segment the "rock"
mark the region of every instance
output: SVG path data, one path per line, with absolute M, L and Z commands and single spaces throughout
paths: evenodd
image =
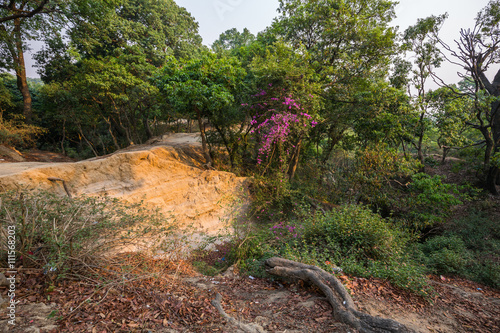
M 233 265 L 227 269 L 222 275 L 223 277 L 232 278 L 237 278 L 239 277 L 237 273 L 236 274 L 236 269 L 235 265 Z

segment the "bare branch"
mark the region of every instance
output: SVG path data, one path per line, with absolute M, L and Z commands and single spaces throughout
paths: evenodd
M 27 18 L 35 16 L 36 14 L 43 13 L 47 13 L 55 11 L 55 9 L 48 9 L 44 10 L 45 5 L 50 1 L 48 0 L 42 0 L 38 6 L 39 7 L 37 7 L 31 11 L 26 11 L 15 9 L 13 7 L 13 2 L 15 1 L 11 1 L 11 2 L 7 8 L 5 6 L 1 6 L 1 8 L 4 8 L 16 11 L 16 13 L 9 16 L 4 17 L 0 18 L 0 23 L 6 22 L 12 20 L 20 18 Z

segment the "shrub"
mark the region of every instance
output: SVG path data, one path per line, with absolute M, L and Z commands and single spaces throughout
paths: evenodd
M 422 295 L 428 295 L 429 291 L 424 274 L 425 270 L 410 259 L 406 254 L 406 247 L 411 237 L 393 225 L 390 220 L 384 219 L 366 207 L 355 205 L 349 205 L 325 214 L 316 213 L 304 222 L 300 239 L 295 239 L 282 245 L 280 252 L 286 258 L 318 266 L 331 271 L 330 263 L 334 263 L 349 274 L 368 277 L 372 276 L 387 279 L 399 287 L 411 290 Z
M 37 137 L 43 134 L 46 130 L 41 128 L 37 126 L 24 124 L 21 119 L 13 120 L 5 120 L 0 117 L 0 144 L 3 144 L 19 148 L 23 148 L 33 146 Z
M 449 274 L 458 275 L 496 288 L 500 287 L 500 267 L 497 262 L 500 258 L 500 228 L 497 222 L 487 217 L 483 213 L 473 212 L 468 216 L 454 221 L 447 231 L 442 235 L 427 239 L 424 243 L 417 246 L 416 255 L 419 261 L 427 267 L 428 272 L 436 274 Z
M 5 261 L 7 254 L 6 232 L 9 225 L 15 227 L 17 261 L 25 267 L 43 268 L 60 276 L 70 273 L 89 273 L 93 267 L 102 267 L 110 256 L 120 250 L 130 250 L 131 245 L 135 248 L 151 248 L 163 241 L 162 236 L 174 226 L 166 223 L 158 212 L 145 210 L 138 204 L 124 204 L 115 199 L 100 197 L 86 197 L 76 198 L 60 197 L 48 192 L 25 192 L 21 193 L 7 192 L 0 195 L 0 228 L 4 234 L 0 238 L 0 260 Z
M 417 173 L 411 178 L 406 195 L 402 196 L 398 208 L 403 212 L 398 215 L 404 215 L 410 219 L 410 223 L 414 229 L 420 230 L 443 222 L 445 217 L 449 216 L 452 206 L 463 204 L 462 200 L 469 199 L 468 195 L 460 193 L 467 187 L 454 184 L 449 184 L 443 183 L 443 177 L 439 176 L 433 176 L 423 173 Z
M 327 249 L 332 249 L 339 250 L 341 256 L 355 256 L 361 258 L 367 258 L 375 260 L 397 255 L 402 252 L 406 239 L 402 232 L 391 226 L 389 222 L 367 208 L 362 206 L 352 205 L 348 205 L 336 210 L 323 214 L 316 214 L 310 220 L 305 222 L 303 238 L 309 243 L 315 242 L 320 243 Z
M 428 240 L 420 246 L 422 251 L 425 256 L 425 265 L 432 273 L 439 274 L 460 274 L 466 270 L 466 266 L 471 258 L 470 252 L 469 254 L 462 239 L 456 236 L 438 236 Z

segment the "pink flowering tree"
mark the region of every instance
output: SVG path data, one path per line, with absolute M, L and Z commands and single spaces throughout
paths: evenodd
M 318 123 L 304 106 L 310 104 L 315 97 L 311 94 L 305 101 L 296 99 L 290 94 L 283 89 L 277 94 L 280 89 L 273 89 L 272 84 L 269 84 L 269 90 L 261 90 L 258 94 L 254 95 L 255 101 L 252 105 L 244 104 L 244 106 L 248 107 L 252 116 L 250 133 L 252 134 L 256 144 L 256 156 L 257 164 L 262 170 L 262 174 L 271 173 L 280 175 L 290 180 L 293 178 L 298 165 L 303 140 L 308 137 L 310 130 L 315 127 Z
M 307 57 L 306 53 L 299 52 L 283 44 L 277 43 L 268 49 L 265 57 L 256 57 L 252 63 L 251 69 L 256 78 L 258 90 L 249 100 L 248 104 L 242 104 L 246 109 L 250 122 L 249 126 L 250 132 L 255 144 L 255 158 L 262 175 L 273 175 L 274 178 L 281 177 L 281 181 L 287 181 L 293 179 L 298 165 L 301 151 L 305 140 L 307 140 L 311 131 L 318 123 L 317 113 L 320 107 L 319 96 L 320 89 Z

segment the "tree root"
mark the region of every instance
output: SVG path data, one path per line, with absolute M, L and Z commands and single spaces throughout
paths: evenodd
M 243 331 L 245 332 L 252 333 L 266 333 L 266 332 L 260 325 L 253 323 L 249 324 L 245 324 L 227 315 L 221 305 L 222 297 L 220 294 L 217 294 L 215 299 L 211 301 L 211 303 L 218 311 L 222 317 L 226 319 L 229 323 L 237 327 Z
M 379 317 L 375 317 L 358 311 L 351 297 L 340 281 L 333 275 L 326 272 L 318 267 L 304 264 L 280 258 L 274 257 L 269 259 L 265 263 L 267 272 L 273 275 L 289 278 L 295 278 L 310 282 L 317 286 L 326 296 L 333 309 L 333 314 L 335 319 L 358 330 L 363 333 L 380 332 L 415 332 L 402 324 L 391 319 L 384 319 Z

